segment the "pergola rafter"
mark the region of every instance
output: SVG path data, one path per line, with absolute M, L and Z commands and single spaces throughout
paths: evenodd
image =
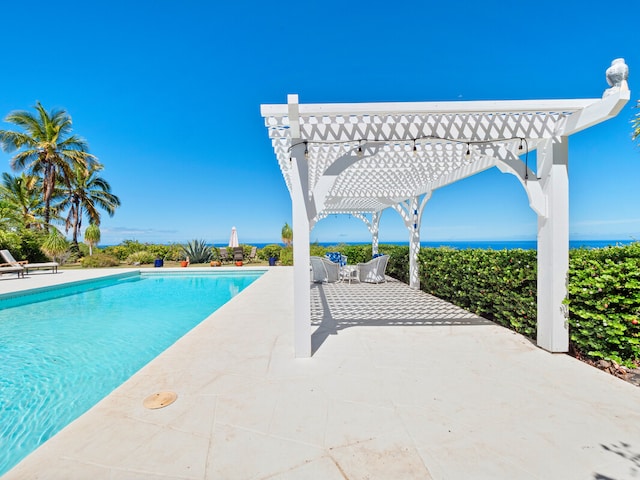
M 330 214 L 353 214 L 364 220 L 377 243 L 380 214 L 390 207 L 402 215 L 408 229 L 411 252 L 411 287 L 419 288 L 417 261 L 422 213 L 433 191 L 493 167 L 516 176 L 527 192 L 530 206 L 538 216 L 538 344 L 551 351 L 567 351 L 568 337 L 562 302 L 566 293 L 565 281 L 568 264 L 568 205 L 567 142 L 570 135 L 615 116 L 630 98 L 626 78 L 628 70 L 623 62 L 615 61 L 606 73 L 610 87 L 600 99 L 345 104 L 299 104 L 297 95 L 289 95 L 287 105 L 261 105 L 261 111 L 286 184 L 292 196 L 294 237 L 296 241 L 294 256 L 296 335 L 296 356 L 310 356 L 309 294 L 308 290 L 309 232 L 316 222 Z M 536 167 L 527 163 L 528 154 L 536 149 Z

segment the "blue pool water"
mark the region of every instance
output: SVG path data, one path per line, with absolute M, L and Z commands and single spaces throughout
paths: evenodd
M 94 405 L 178 339 L 258 278 L 264 272 L 258 271 L 237 272 L 128 274 L 113 278 L 46 290 L 39 293 L 0 298 L 0 476 L 38 446 Z

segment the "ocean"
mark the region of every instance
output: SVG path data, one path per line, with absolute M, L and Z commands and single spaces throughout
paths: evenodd
M 537 249 L 537 242 L 533 240 L 510 241 L 506 240 L 484 240 L 480 241 L 427 241 L 421 242 L 421 247 L 450 247 L 458 249 L 490 249 L 494 250 L 527 249 Z M 636 241 L 634 240 L 570 240 L 569 245 L 570 249 L 585 248 L 601 248 L 609 246 L 628 245 Z M 333 246 L 341 244 L 352 245 L 361 245 L 369 242 L 317 242 L 322 246 Z M 380 244 L 395 245 L 408 245 L 408 242 L 387 242 L 381 241 Z M 264 247 L 268 243 L 251 243 L 259 248 Z

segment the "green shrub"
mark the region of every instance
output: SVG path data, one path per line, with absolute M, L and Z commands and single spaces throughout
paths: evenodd
M 156 258 L 156 256 L 153 252 L 147 251 L 139 251 L 134 253 L 133 253 L 127 257 L 126 263 L 130 265 L 137 264 L 152 264 Z
M 321 257 L 325 255 L 329 250 L 325 247 L 321 246 L 316 242 L 310 245 L 310 255 L 313 256 L 319 256 Z
M 178 244 L 170 244 L 166 245 L 158 244 L 146 244 L 145 250 L 152 253 L 155 258 L 161 259 L 169 261 L 179 261 L 182 256 L 182 246 Z
M 612 360 L 631 367 L 640 359 L 640 244 L 635 243 L 629 246 L 598 249 L 579 249 L 571 251 L 569 273 L 569 295 L 566 301 L 569 309 L 570 340 L 574 349 L 588 357 Z
M 389 245 L 383 244 L 378 246 L 378 253 L 390 255 L 389 258 L 386 271 L 387 275 L 397 279 L 405 283 L 409 284 L 409 247 L 400 245 Z
M 97 252 L 90 256 L 83 257 L 80 261 L 82 268 L 94 268 L 111 267 L 118 266 L 120 262 L 116 257 L 101 252 Z
M 43 231 L 39 231 L 28 229 L 24 229 L 14 232 L 0 230 L 0 249 L 8 249 L 17 260 L 27 260 L 32 263 L 45 262 L 50 260 L 41 249 L 41 247 L 47 235 Z
M 282 248 L 279 244 L 271 244 L 265 246 L 258 251 L 257 256 L 261 259 L 267 261 L 271 258 L 274 257 L 279 260 L 281 254 Z
M 280 261 L 281 265 L 286 266 L 292 266 L 293 264 L 293 250 L 292 246 L 286 246 L 281 249 L 280 257 Z
M 532 338 L 536 337 L 537 297 L 536 250 L 505 250 L 499 251 L 475 249 L 459 250 L 441 247 L 441 248 L 422 248 L 419 255 L 421 289 L 438 297 Z

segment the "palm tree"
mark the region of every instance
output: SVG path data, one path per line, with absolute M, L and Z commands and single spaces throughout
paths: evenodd
M 94 224 L 90 224 L 85 231 L 84 238 L 85 243 L 89 245 L 90 252 L 90 256 L 92 256 L 92 252 L 93 246 L 97 245 L 100 241 L 101 237 L 101 233 L 99 227 Z
M 27 175 L 23 173 L 19 176 L 13 176 L 5 172 L 2 175 L 2 181 L 0 184 L 0 196 L 10 205 L 15 209 L 17 215 L 20 219 L 22 226 L 27 229 L 34 228 L 42 228 L 42 222 L 40 218 L 43 212 L 43 205 L 41 195 L 41 181 L 38 177 L 31 175 Z
M 51 217 L 51 202 L 59 177 L 68 178 L 72 176 L 74 167 L 79 166 L 86 168 L 93 164 L 98 163 L 96 158 L 88 152 L 88 145 L 81 137 L 71 134 L 72 118 L 63 110 L 52 110 L 48 113 L 38 101 L 35 106 L 37 114 L 26 111 L 15 111 L 8 114 L 4 121 L 20 127 L 23 131 L 0 130 L 0 144 L 5 152 L 18 151 L 10 161 L 11 167 L 17 171 L 26 169 L 29 173 L 42 176 L 45 228 L 48 228 Z
M 98 209 L 106 211 L 112 217 L 117 207 L 121 204 L 119 198 L 111 193 L 110 184 L 104 179 L 98 176 L 98 172 L 103 169 L 102 165 L 93 164 L 87 170 L 77 165 L 72 176 L 67 179 L 67 186 L 61 190 L 62 200 L 58 207 L 62 209 L 69 208 L 65 224 L 66 231 L 72 230 L 72 244 L 77 247 L 79 233 L 81 229 L 83 218 L 86 214 L 91 224 L 100 225 L 100 213 Z

